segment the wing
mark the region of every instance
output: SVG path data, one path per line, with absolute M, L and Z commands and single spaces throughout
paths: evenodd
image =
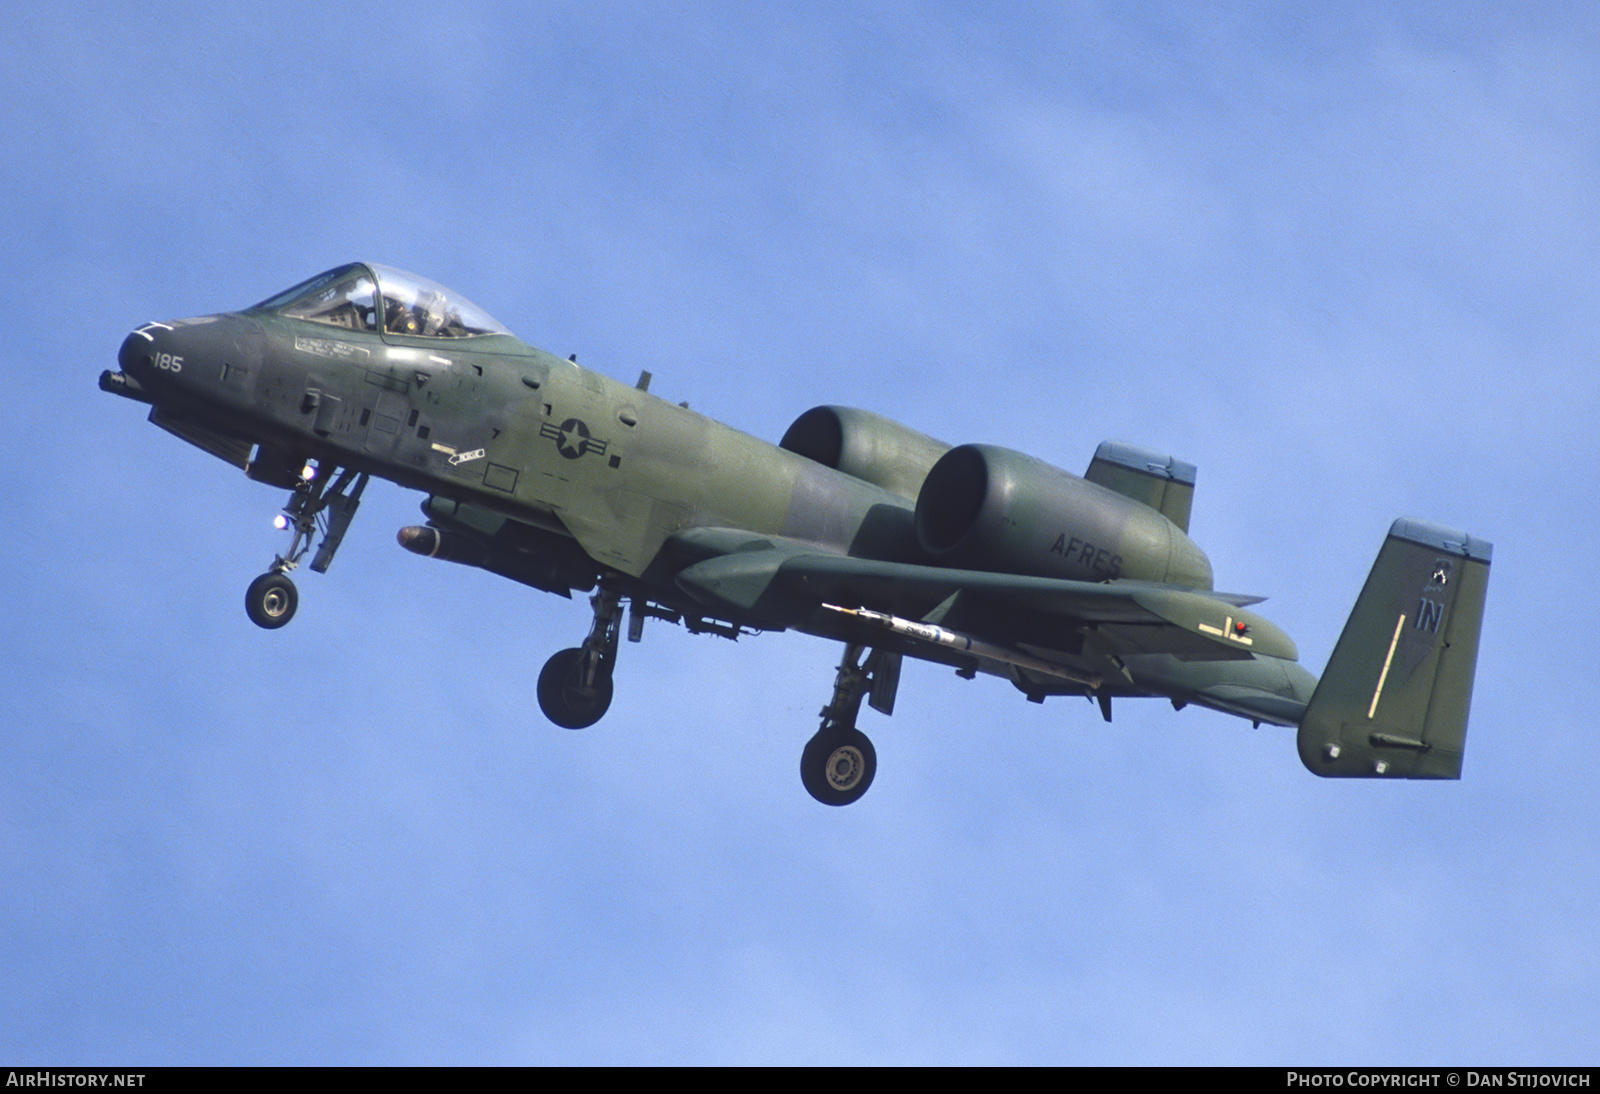
M 678 537 L 680 550 L 693 547 L 702 558 L 677 572 L 678 587 L 709 608 L 753 621 L 754 625 L 835 631 L 825 620 L 840 609 L 862 610 L 906 622 L 930 624 L 1002 649 L 1066 660 L 1092 655 L 1169 654 L 1186 661 L 1246 660 L 1255 654 L 1296 661 L 1295 645 L 1278 627 L 1242 607 L 1254 598 L 1222 596 L 1137 581 L 1085 582 L 924 566 L 908 562 L 857 558 L 825 553 L 812 544 L 717 529 L 701 529 Z M 877 624 L 871 617 L 856 617 L 864 623 Z

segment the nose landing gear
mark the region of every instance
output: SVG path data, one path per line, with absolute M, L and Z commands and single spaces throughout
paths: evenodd
M 309 567 L 318 574 L 327 570 L 359 505 L 361 495 L 368 481 L 368 473 L 343 469 L 329 486 L 314 473 L 300 477 L 280 518 L 280 526 L 294 530 L 287 554 L 277 555 L 269 570 L 255 579 L 247 590 L 245 607 L 250 620 L 264 629 L 277 629 L 288 623 L 294 616 L 298 603 L 297 588 L 286 573 L 298 566 L 319 528 L 323 539 Z

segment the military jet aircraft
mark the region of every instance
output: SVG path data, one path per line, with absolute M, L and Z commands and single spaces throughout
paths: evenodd
M 1491 553 L 1486 540 L 1414 520 L 1395 520 L 1320 681 L 1298 663 L 1294 642 L 1251 608 L 1260 598 L 1214 592 L 1211 562 L 1187 533 L 1197 469 L 1179 459 L 1119 443 L 1101 443 L 1082 477 L 1004 447 L 946 444 L 867 410 L 828 406 L 801 413 L 776 447 L 649 394 L 647 372 L 631 387 L 525 344 L 471 302 L 419 276 L 360 262 L 323 273 L 239 312 L 144 324 L 128 335 L 101 389 L 150 405 L 149 421 L 243 470 L 250 479 L 291 491 L 278 523 L 292 538 L 246 593 L 247 615 L 262 628 L 280 628 L 295 615 L 299 593 L 289 577 L 321 535 L 309 569 L 326 571 L 373 475 L 425 493 L 424 524 L 399 530 L 399 543 L 414 553 L 482 568 L 558 596 L 592 592 L 593 622 L 580 645 L 553 654 L 538 677 L 537 699 L 552 723 L 577 730 L 599 721 L 611 701 L 621 630 L 636 642 L 650 617 L 722 637 L 791 628 L 844 643 L 831 695 L 800 761 L 803 786 L 825 805 L 854 803 L 874 781 L 876 751 L 856 724 L 861 702 L 891 714 L 905 656 L 1007 679 L 1028 698 L 1088 696 L 1109 722 L 1114 699 L 1156 696 L 1298 730 L 1299 756 L 1322 776 L 1459 778 Z

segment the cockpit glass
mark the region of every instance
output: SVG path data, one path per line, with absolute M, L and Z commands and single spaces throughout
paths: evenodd
M 262 308 L 276 308 L 287 316 L 354 330 L 376 331 L 376 286 L 372 275 L 363 265 L 352 265 L 321 275 L 263 303 Z
M 372 266 L 378 277 L 383 310 L 384 333 L 417 337 L 456 338 L 495 334 L 509 335 L 510 331 L 471 302 L 433 282 L 419 276 L 383 266 Z
M 353 330 L 426 338 L 457 338 L 495 334 L 509 335 L 510 331 L 471 302 L 422 277 L 379 265 L 350 264 L 309 279 L 261 303 L 258 308 L 277 310 L 286 316 Z

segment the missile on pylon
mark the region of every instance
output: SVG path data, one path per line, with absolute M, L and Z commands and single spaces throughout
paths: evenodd
M 1067 680 L 1091 689 L 1099 689 L 1103 682 L 1103 677 L 1077 671 L 1061 664 L 943 627 L 871 610 L 824 604 L 825 609 L 853 617 L 863 622 L 902 636 L 931 643 L 945 648 L 1010 665 L 1029 671 Z

